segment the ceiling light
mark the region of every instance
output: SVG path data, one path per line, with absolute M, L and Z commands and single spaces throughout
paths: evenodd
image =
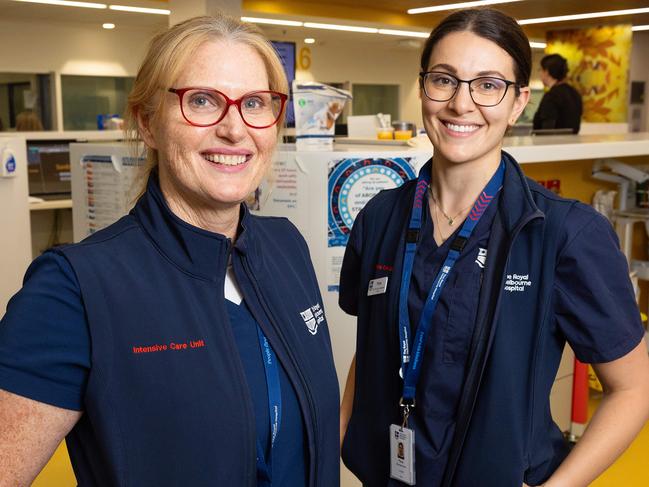
M 102 26 L 104 29 L 111 30 L 115 28 L 115 24 L 113 23 L 103 23 Z
M 556 22 L 587 19 L 606 17 L 617 16 L 641 14 L 649 13 L 649 8 L 638 8 L 636 9 L 630 9 L 610 11 L 595 12 L 580 14 L 558 16 L 520 20 L 517 22 L 521 25 L 525 25 Z
M 313 44 L 315 43 L 315 39 L 313 38 L 305 38 L 304 41 L 305 44 Z
M 379 29 L 378 32 L 380 34 L 409 37 L 425 38 L 429 38 L 429 33 L 417 31 L 406 31 L 402 30 L 384 29 Z
M 644 31 L 649 30 L 649 25 L 635 25 L 637 26 L 632 26 L 632 31 Z
M 303 25 L 303 22 L 297 21 L 277 19 L 263 18 L 245 17 L 241 17 L 241 20 L 245 22 L 258 23 L 262 24 L 279 25 L 299 27 Z
M 456 3 L 425 7 L 408 9 L 407 14 L 417 14 L 435 12 L 448 10 L 468 8 L 507 3 L 517 2 L 522 0 L 477 0 L 475 1 L 471 1 Z
M 14 0 L 14 1 L 26 3 L 34 3 L 61 6 L 79 7 L 97 9 L 107 9 L 107 4 L 74 1 L 60 0 Z
M 547 47 L 547 43 L 543 42 L 531 41 L 529 43 L 531 48 L 536 49 L 544 49 Z
M 308 22 L 304 22 L 303 26 L 309 28 L 323 29 L 330 30 L 344 31 L 364 33 L 378 33 L 378 29 L 374 28 L 355 26 L 350 26 L 333 24 L 329 24 Z
M 133 12 L 138 13 L 158 14 L 161 15 L 170 15 L 171 11 L 166 9 L 161 9 L 147 8 L 127 6 L 117 5 L 110 5 L 109 9 L 117 11 Z

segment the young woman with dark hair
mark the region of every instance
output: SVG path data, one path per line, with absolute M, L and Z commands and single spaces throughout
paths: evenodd
M 421 169 L 418 179 L 393 190 L 381 192 L 366 205 L 355 221 L 342 266 L 339 302 L 345 311 L 358 317 L 357 348 L 341 408 L 342 459 L 366 487 L 408 485 L 461 487 L 586 486 L 612 463 L 629 444 L 647 419 L 649 408 L 649 361 L 627 265 L 611 225 L 588 205 L 558 197 L 525 177 L 516 160 L 501 149 L 504 135 L 528 103 L 531 56 L 528 40 L 515 20 L 494 9 L 470 9 L 451 14 L 433 30 L 422 54 L 420 80 L 423 122 L 435 150 L 431 160 Z M 572 453 L 551 417 L 549 397 L 566 341 L 581 361 L 592 363 L 606 390 L 604 400 Z M 400 456 L 398 442 L 405 444 Z

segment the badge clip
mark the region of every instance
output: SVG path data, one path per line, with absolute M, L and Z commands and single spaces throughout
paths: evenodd
M 402 397 L 399 402 L 399 405 L 402 411 L 402 415 L 403 419 L 401 428 L 408 428 L 408 420 L 410 413 L 410 409 L 415 407 L 415 399 L 410 400 L 406 400 Z

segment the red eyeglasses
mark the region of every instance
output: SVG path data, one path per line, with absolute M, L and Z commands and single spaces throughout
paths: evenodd
M 260 129 L 271 127 L 277 123 L 283 111 L 287 98 L 286 94 L 268 90 L 250 92 L 235 100 L 231 99 L 223 93 L 214 89 L 194 87 L 179 88 L 169 88 L 169 92 L 176 94 L 179 98 L 182 115 L 189 124 L 199 127 L 206 127 L 218 124 L 225 116 L 231 104 L 236 106 L 244 123 L 251 128 Z

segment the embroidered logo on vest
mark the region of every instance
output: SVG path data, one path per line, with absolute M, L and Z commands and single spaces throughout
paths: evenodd
M 532 282 L 529 277 L 529 274 L 522 275 L 520 274 L 507 274 L 505 284 L 504 290 L 510 292 L 524 292 L 528 287 L 532 286 Z
M 320 304 L 316 304 L 299 313 L 306 325 L 308 330 L 312 335 L 316 335 L 318 328 L 319 324 L 324 321 L 324 312 Z
M 487 249 L 483 248 L 479 248 L 478 255 L 475 261 L 475 262 L 480 268 L 484 269 L 484 267 L 486 263 L 487 253 Z

